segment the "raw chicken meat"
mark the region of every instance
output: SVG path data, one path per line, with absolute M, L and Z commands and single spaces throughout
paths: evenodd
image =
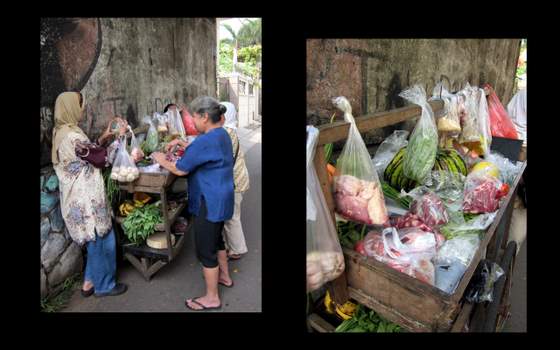
M 388 217 L 382 190 L 378 183 L 369 181 L 362 180 L 350 175 L 342 175 L 335 178 L 335 195 L 336 209 L 338 213 L 347 219 L 367 224 L 375 224 L 382 225 L 388 221 Z

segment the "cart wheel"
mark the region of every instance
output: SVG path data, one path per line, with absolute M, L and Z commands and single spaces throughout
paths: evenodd
M 492 332 L 501 331 L 505 322 L 509 316 L 509 294 L 512 284 L 515 256 L 517 249 L 517 243 L 514 241 L 510 241 L 505 250 L 501 261 L 500 266 L 505 272 L 505 276 L 497 281 L 494 287 L 493 300 L 487 307 L 487 311 L 483 328 L 483 332 Z

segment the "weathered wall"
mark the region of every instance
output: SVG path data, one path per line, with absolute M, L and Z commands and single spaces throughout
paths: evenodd
M 199 95 L 216 96 L 216 25 L 214 19 L 188 19 L 184 18 L 142 19 L 125 18 L 115 19 L 57 19 L 41 19 L 41 232 L 41 293 L 43 297 L 58 289 L 62 281 L 82 268 L 81 250 L 70 240 L 60 213 L 57 179 L 50 165 L 51 144 L 55 99 L 62 91 L 81 91 L 86 100 L 86 116 L 81 126 L 91 139 L 96 138 L 106 127 L 110 118 L 117 114 L 126 118 L 131 126 L 136 127 L 144 116 L 152 115 L 154 111 L 162 112 L 165 105 L 171 102 L 188 104 Z
M 116 114 L 123 115 L 132 126 L 137 126 L 143 117 L 156 111 L 161 112 L 166 104 L 172 101 L 187 104 L 199 95 L 216 96 L 216 28 L 215 19 L 167 18 L 160 19 L 146 18 L 122 18 L 116 19 L 105 18 L 101 19 L 61 20 L 44 20 L 42 24 L 41 45 L 42 58 L 41 63 L 42 84 L 41 89 L 42 143 L 42 165 L 48 164 L 50 150 L 54 101 L 59 93 L 66 90 L 79 90 L 84 94 L 86 101 L 86 117 L 81 126 L 90 137 L 97 137 L 107 125 L 109 118 Z
M 417 83 L 423 84 L 429 95 L 437 82 L 443 80 L 446 86 L 453 91 L 459 90 L 468 82 L 472 85 L 492 84 L 502 101 L 509 101 L 512 95 L 517 60 L 521 40 L 510 39 L 339 39 L 315 39 L 307 41 L 307 111 L 308 123 L 318 125 L 326 123 L 335 110 L 331 102 L 331 98 L 342 95 L 348 98 L 352 106 L 354 117 L 405 106 L 405 101 L 397 96 L 403 89 Z M 377 143 L 391 130 L 385 130 L 385 133 L 369 133 L 366 142 Z

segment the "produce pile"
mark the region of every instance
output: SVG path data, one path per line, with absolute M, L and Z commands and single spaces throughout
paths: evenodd
M 337 231 L 342 247 L 353 249 L 362 255 L 376 259 L 403 273 L 439 288 L 448 293 L 453 293 L 478 248 L 486 230 L 492 223 L 518 172 L 519 165 L 488 149 L 491 141 L 489 115 L 483 90 L 468 85 L 457 94 L 450 94 L 438 85 L 445 104 L 443 116 L 436 121 L 426 98 L 423 88 L 416 86 L 403 92 L 401 96 L 422 108 L 422 114 L 409 138 L 403 130 L 395 131 L 378 150 L 377 154 L 367 162 L 372 166 L 379 166 L 378 172 L 384 179 L 371 185 L 358 176 L 351 176 L 340 170 L 340 166 L 348 167 L 349 157 L 342 152 L 336 165 L 329 164 L 329 174 L 334 174 L 333 189 L 337 212 Z M 381 207 L 377 202 L 392 199 L 406 213 L 392 214 L 389 220 L 383 220 L 383 211 L 374 209 Z M 351 157 L 353 170 L 363 168 L 357 161 L 364 159 L 360 156 Z M 375 197 L 372 193 L 378 183 L 384 195 Z M 355 134 L 350 134 L 346 145 L 357 143 Z

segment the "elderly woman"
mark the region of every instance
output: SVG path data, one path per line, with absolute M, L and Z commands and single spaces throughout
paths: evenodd
M 234 199 L 233 172 L 233 154 L 232 145 L 229 135 L 221 126 L 221 118 L 226 109 L 213 98 L 205 96 L 196 98 L 191 105 L 194 123 L 199 135 L 190 145 L 179 139 L 175 139 L 168 144 L 167 149 L 179 145 L 185 148 L 183 156 L 175 162 L 166 161 L 164 153 L 153 153 L 152 158 L 163 167 L 179 176 L 188 176 L 188 211 L 193 215 L 193 226 L 196 252 L 199 260 L 203 266 L 203 273 L 206 284 L 206 292 L 204 296 L 192 298 L 185 301 L 186 307 L 195 311 L 221 308 L 221 303 L 218 292 L 218 283 L 227 287 L 232 287 L 233 283 L 228 270 L 228 261 L 222 233 L 225 221 L 230 220 L 233 214 Z
M 234 157 L 234 190 L 235 194 L 234 211 L 232 219 L 225 222 L 224 227 L 224 234 L 225 244 L 229 259 L 234 260 L 240 259 L 242 255 L 248 252 L 246 244 L 241 221 L 241 204 L 243 197 L 243 193 L 249 189 L 249 176 L 245 161 L 244 154 L 241 149 L 237 132 L 237 123 L 235 106 L 229 102 L 221 102 L 227 109 L 222 120 L 223 126 L 228 133 L 232 142 Z
M 92 145 L 83 131 L 78 127 L 78 123 L 83 119 L 85 106 L 82 94 L 78 92 L 64 92 L 57 97 L 55 104 L 55 117 L 53 135 L 52 158 L 54 169 L 58 177 L 60 186 L 60 199 L 62 215 L 71 238 L 80 246 L 87 245 L 87 260 L 82 295 L 87 297 L 93 294 L 97 297 L 118 295 L 126 292 L 128 286 L 116 282 L 116 250 L 115 234 L 112 227 L 111 214 L 111 208 L 106 198 L 103 178 L 99 167 L 106 165 L 103 159 L 103 165 L 92 165 L 93 160 L 87 158 L 81 153 L 87 145 Z M 110 137 L 111 120 L 108 127 L 98 141 L 102 143 Z M 120 121 L 122 134 L 127 130 L 125 121 Z

